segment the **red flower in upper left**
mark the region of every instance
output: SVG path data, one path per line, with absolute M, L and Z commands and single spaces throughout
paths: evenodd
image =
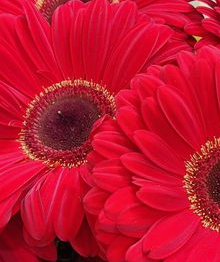
M 148 65 L 156 61 L 162 63 L 170 59 L 178 49 L 182 49 L 185 45 L 173 45 L 169 40 L 173 33 L 171 29 L 163 25 L 157 25 L 144 16 L 138 14 L 135 3 L 126 2 L 118 4 L 111 4 L 103 0 L 98 0 L 86 4 L 76 1 L 71 1 L 55 10 L 50 26 L 30 3 L 24 2 L 24 15 L 16 16 L 5 14 L 0 16 L 0 22 L 5 26 L 0 28 L 0 184 L 0 228 L 5 226 L 12 215 L 18 211 L 22 200 L 21 214 L 25 225 L 25 236 L 29 243 L 44 245 L 54 240 L 56 234 L 63 241 L 69 240 L 76 251 L 84 255 L 94 255 L 98 252 L 89 229 L 83 210 L 82 199 L 88 190 L 88 186 L 84 182 L 88 171 L 86 167 L 87 155 L 92 149 L 91 142 L 97 129 L 102 123 L 103 118 L 114 116 L 116 109 L 114 99 L 114 95 L 120 90 L 128 87 L 130 79 L 138 72 L 145 70 Z

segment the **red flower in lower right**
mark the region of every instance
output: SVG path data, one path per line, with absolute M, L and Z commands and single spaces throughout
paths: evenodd
M 99 133 L 95 136 L 93 144 L 94 150 L 90 155 L 90 163 L 94 163 L 90 183 L 93 187 L 85 197 L 84 202 L 89 221 L 103 253 L 103 257 L 112 262 L 160 262 L 220 262 L 220 185 L 220 51 L 213 47 L 205 47 L 200 49 L 196 55 L 184 52 L 179 57 L 178 66 L 168 65 L 164 67 L 152 67 L 147 74 L 136 77 L 131 83 L 131 90 L 121 91 L 117 97 L 117 103 L 118 113 L 115 120 L 107 120 L 103 124 Z

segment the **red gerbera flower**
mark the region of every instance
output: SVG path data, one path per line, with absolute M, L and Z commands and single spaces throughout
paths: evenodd
M 22 226 L 22 222 L 19 215 L 15 215 L 5 229 L 1 232 L 0 237 L 0 261 L 3 262 L 37 262 L 41 261 L 40 258 L 49 261 L 56 261 L 56 248 L 54 244 L 44 247 L 40 247 L 36 248 L 30 247 L 26 244 L 23 238 Z
M 94 150 L 90 155 L 90 163 L 97 163 L 93 169 L 92 179 L 94 186 L 87 194 L 84 199 L 86 209 L 93 222 L 93 229 L 105 255 L 110 262 L 121 261 L 135 262 L 140 261 L 191 262 L 207 261 L 212 262 L 220 261 L 220 254 L 218 247 L 220 240 L 220 137 L 220 104 L 219 100 L 220 88 L 220 51 L 213 47 L 203 47 L 196 56 L 185 52 L 179 57 L 179 67 L 170 65 L 160 68 L 152 68 L 147 75 L 141 75 L 132 81 L 132 89 L 120 92 L 117 99 L 118 113 L 115 120 L 109 120 L 104 123 L 99 133 L 95 135 L 93 143 Z
M 220 1 L 218 0 L 212 1 L 214 0 L 200 0 L 198 5 L 196 9 L 197 9 L 197 11 L 203 15 L 203 19 L 200 21 L 202 22 L 196 21 L 189 24 L 185 27 L 187 33 L 201 37 L 200 41 L 196 43 L 195 47 L 198 49 L 199 48 L 205 45 L 214 45 L 218 47 L 220 47 Z
M 113 117 L 115 113 L 114 93 L 129 86 L 130 79 L 138 72 L 145 70 L 147 66 L 153 62 L 163 62 L 175 56 L 174 52 L 186 46 L 175 46 L 168 42 L 172 34 L 171 29 L 162 25 L 157 25 L 150 21 L 144 16 L 138 15 L 135 4 L 129 2 L 112 5 L 106 1 L 98 0 L 87 4 L 77 1 L 70 2 L 58 8 L 54 14 L 51 27 L 32 5 L 24 3 L 25 16 L 13 16 L 6 14 L 0 16 L 1 22 L 5 26 L 0 28 L 0 144 L 0 229 L 8 222 L 12 214 L 16 213 L 23 198 L 21 211 L 25 227 L 25 237 L 29 244 L 45 245 L 53 240 L 56 234 L 63 241 L 69 240 L 76 251 L 84 255 L 96 255 L 97 249 L 89 229 L 82 204 L 82 199 L 88 189 L 84 181 L 88 172 L 86 167 L 87 155 L 92 149 L 91 142 L 94 134 L 106 116 Z

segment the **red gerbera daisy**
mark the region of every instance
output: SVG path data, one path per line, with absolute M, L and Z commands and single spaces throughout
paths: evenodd
M 5 229 L 1 232 L 0 237 L 0 262 L 36 262 L 43 261 L 39 258 L 49 261 L 56 261 L 56 248 L 54 244 L 44 247 L 32 248 L 28 246 L 25 242 L 23 238 L 22 226 L 22 222 L 19 215 L 15 215 Z
M 186 46 L 174 46 L 168 41 L 172 35 L 171 29 L 165 26 L 155 24 L 142 15 L 138 15 L 135 4 L 129 2 L 112 5 L 103 0 L 97 0 L 87 4 L 77 1 L 70 2 L 58 8 L 54 14 L 51 27 L 33 6 L 26 2 L 24 4 L 25 16 L 15 16 L 5 14 L 0 16 L 1 23 L 5 26 L 0 28 L 0 146 L 0 229 L 8 222 L 12 214 L 16 213 L 22 200 L 22 215 L 25 226 L 25 236 L 29 244 L 45 245 L 53 240 L 56 234 L 63 241 L 69 240 L 76 251 L 84 255 L 96 255 L 97 249 L 93 237 L 90 233 L 82 204 L 82 199 L 88 189 L 84 181 L 88 172 L 86 167 L 87 155 L 92 149 L 91 143 L 93 136 L 105 117 L 114 117 L 115 109 L 114 95 L 121 89 L 127 88 L 132 77 L 153 62 L 163 62 L 173 57 L 175 51 Z
M 195 47 L 198 49 L 199 48 L 205 45 L 214 45 L 218 47 L 220 47 L 220 1 L 218 0 L 212 1 L 214 0 L 200 0 L 198 3 L 200 4 L 196 7 L 197 11 L 203 15 L 203 20 L 202 18 L 201 22 L 197 21 L 191 23 L 187 25 L 186 26 L 185 28 L 187 33 L 201 37 L 200 41 L 196 43 Z
M 90 162 L 99 163 L 93 169 L 92 180 L 95 186 L 87 194 L 84 199 L 86 209 L 93 222 L 93 229 L 105 255 L 110 262 L 120 261 L 137 262 L 141 261 L 192 262 L 206 261 L 213 262 L 220 261 L 220 254 L 218 247 L 220 240 L 220 137 L 220 104 L 219 100 L 220 88 L 220 51 L 213 47 L 203 47 L 196 56 L 185 52 L 179 57 L 179 67 L 168 65 L 162 68 L 152 68 L 147 75 L 141 75 L 132 81 L 132 89 L 120 92 L 117 99 L 118 113 L 115 120 L 109 120 L 104 123 L 99 133 L 95 135 L 93 143 L 94 150 L 90 155 Z

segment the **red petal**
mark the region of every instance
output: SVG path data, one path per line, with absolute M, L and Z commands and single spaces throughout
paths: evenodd
M 7 199 L 0 203 L 0 229 L 4 227 L 9 221 L 12 215 L 13 207 L 14 209 L 15 205 L 19 198 L 20 194 L 20 192 L 18 192 L 14 194 Z
M 109 194 L 99 189 L 94 187 L 87 193 L 83 200 L 84 206 L 87 212 L 91 213 L 89 214 L 99 215 L 100 211 L 103 209 L 104 205 L 105 202 L 109 195 Z
M 12 194 L 17 191 L 21 192 L 28 188 L 29 187 L 31 182 L 38 177 L 41 177 L 41 175 L 45 167 L 41 162 L 31 161 L 32 162 L 28 162 L 14 163 L 11 167 L 5 166 L 5 169 L 2 168 L 0 171 L 0 182 L 1 186 L 0 197 L 0 202 L 4 199 L 9 197 Z
M 123 154 L 128 152 L 132 146 L 128 140 L 121 134 L 117 132 L 107 131 L 103 131 L 105 132 L 101 132 L 95 136 L 93 143 L 93 148 L 101 155 L 107 158 L 117 158 Z
M 159 103 L 170 124 L 179 135 L 181 137 L 190 145 L 195 149 L 197 149 L 204 143 L 205 139 L 205 132 L 202 125 L 199 121 L 194 109 L 190 107 L 190 105 L 185 98 L 183 100 L 183 94 L 179 93 L 171 88 L 161 87 L 158 91 L 157 95 Z
M 97 186 L 107 191 L 112 192 L 116 191 L 121 188 L 128 186 L 131 182 L 130 172 L 125 169 L 121 164 L 121 162 L 117 159 L 112 159 L 104 161 L 103 161 L 98 164 L 94 167 L 92 176 L 94 181 Z
M 0 14 L 1 12 L 4 13 L 10 13 L 14 15 L 19 15 L 23 14 L 22 3 L 22 1 L 18 0 L 14 0 L 12 3 L 10 0 L 6 0 L 2 2 L 1 5 L 0 10 Z
M 95 225 L 95 232 L 99 232 L 102 231 L 106 233 L 110 234 L 110 240 L 111 238 L 111 234 L 117 234 L 118 232 L 117 228 L 116 227 L 115 221 L 108 217 L 104 210 L 102 210 L 99 215 L 98 218 L 97 223 Z
M 111 11 L 111 7 L 107 1 L 98 0 L 91 3 L 88 7 L 85 12 L 83 26 L 82 38 L 81 41 L 83 41 L 83 57 L 85 73 L 87 79 L 92 79 L 96 82 L 99 82 L 102 77 L 103 69 L 105 66 L 110 43 L 109 39 L 111 39 L 111 22 L 112 18 Z
M 162 215 L 162 213 L 142 205 L 138 205 L 138 206 L 129 207 L 120 213 L 120 214 L 117 219 L 117 229 L 124 235 L 131 237 L 139 238 L 143 236 L 147 231 Z
M 135 89 L 135 91 L 137 91 L 139 98 L 141 101 L 147 99 L 145 98 L 153 96 L 157 88 L 163 83 L 160 79 L 150 75 L 142 74 L 143 75 L 139 75 L 133 79 L 132 79 L 131 83 L 131 87 Z
M 25 199 L 22 211 L 22 216 L 28 232 L 32 238 L 39 240 L 43 243 L 48 241 L 54 237 L 54 229 L 59 239 L 66 241 L 72 239 L 77 234 L 82 222 L 84 215 L 82 204 L 82 199 L 84 192 L 83 184 L 80 177 L 77 173 L 79 171 L 74 171 L 58 168 L 48 173 L 45 181 L 39 181 L 39 183 L 35 185 Z M 56 209 L 58 205 L 60 209 Z M 38 216 L 35 216 L 37 212 Z
M 178 155 L 184 159 L 187 159 L 189 156 L 193 151 L 193 150 L 175 131 L 170 125 L 160 108 L 159 105 L 155 99 L 151 97 L 149 97 L 142 102 L 142 115 L 146 125 L 150 131 L 156 134 L 162 138 L 165 141 L 175 150 Z
M 182 212 L 167 218 L 163 218 L 150 229 L 145 238 L 143 244 L 143 248 L 144 252 L 149 252 L 149 257 L 153 259 L 163 259 L 174 253 L 178 250 L 191 238 L 200 222 L 198 216 L 193 214 L 190 212 Z
M 171 187 L 164 186 L 159 184 L 149 183 L 148 187 L 147 184 L 137 192 L 137 197 L 144 203 L 153 208 L 165 211 L 178 211 L 183 209 L 190 205 L 186 194 L 182 187 L 178 188 L 179 187 L 169 186 Z
M 48 215 L 51 211 L 45 208 L 44 200 L 43 200 L 39 189 L 42 185 L 44 181 L 45 177 L 44 178 L 38 181 L 38 182 L 27 195 L 25 198 L 21 211 L 22 218 L 27 232 L 27 241 L 31 246 L 31 243 L 32 239 L 40 242 L 40 245 L 44 245 L 51 242 L 55 236 L 53 233 L 52 223 L 51 219 Z M 28 239 L 30 234 L 30 242 Z
M 60 75 L 60 74 L 52 48 L 51 37 L 50 27 L 46 20 L 43 17 L 36 9 L 33 5 L 29 4 L 27 3 L 29 2 L 24 2 L 24 6 L 26 17 L 26 23 L 31 33 L 30 35 L 32 39 L 33 43 L 33 48 L 37 50 L 39 53 L 39 57 L 41 57 L 44 64 L 48 70 L 46 71 L 53 72 L 54 77 L 55 76 Z M 29 46 L 28 51 L 31 47 Z M 30 53 L 29 52 L 31 58 L 31 51 Z M 41 69 L 43 68 L 38 68 Z
M 127 106 L 128 107 L 123 107 L 119 109 L 117 116 L 117 121 L 122 130 L 128 138 L 129 138 L 132 142 L 133 138 L 134 131 L 142 129 L 145 127 L 143 122 L 140 116 L 137 111 L 132 108 Z
M 180 185 L 182 185 L 182 179 L 177 176 L 176 174 L 169 172 L 167 172 L 157 167 L 148 159 L 143 155 L 138 153 L 128 153 L 123 155 L 120 159 L 125 167 L 134 174 L 148 180 L 159 182 L 163 184 Z
M 138 146 L 145 155 L 148 158 L 154 163 L 158 166 L 169 172 L 169 171 L 173 173 L 179 174 L 182 177 L 185 172 L 185 168 L 184 163 L 175 153 L 171 147 L 164 141 L 158 136 L 148 131 L 142 130 L 140 130 L 135 132 L 135 136 L 134 138 Z
M 96 256 L 98 253 L 99 248 L 98 247 L 95 239 L 90 229 L 86 220 L 85 218 L 83 222 L 83 223 L 76 237 L 72 240 L 70 242 L 73 248 L 74 249 L 81 255 L 85 257 L 92 256 Z
M 121 212 L 129 207 L 135 206 L 139 204 L 135 195 L 134 189 L 130 187 L 127 187 L 117 191 L 113 194 L 110 197 L 106 202 L 104 208 L 106 216 L 107 216 L 111 219 L 116 219 Z
M 107 253 L 107 257 L 109 261 L 114 262 L 120 262 L 125 261 L 125 256 L 128 249 L 128 248 L 136 242 L 136 239 L 120 236 L 118 236 L 112 243 L 108 248 Z
M 36 262 L 40 261 L 34 254 L 44 259 L 48 259 L 50 261 L 55 261 L 56 259 L 56 249 L 54 244 L 52 243 L 48 246 L 41 248 L 31 248 L 27 246 L 23 238 L 23 231 L 22 233 L 23 226 L 19 215 L 17 215 L 12 218 L 10 222 L 1 234 L 0 237 L 0 257 L 3 258 L 3 261 L 8 262 L 14 261 L 23 262 L 28 261 L 32 262 Z M 49 254 L 44 251 L 49 251 Z
M 155 260 L 150 259 L 147 254 L 144 253 L 142 248 L 143 242 L 143 238 L 133 245 L 127 250 L 125 260 L 128 262 L 138 262 L 155 262 Z
M 15 127 L 11 126 L 7 126 L 3 125 L 0 124 L 0 139 L 8 139 L 12 140 L 14 139 L 18 139 L 19 134 L 20 130 L 20 128 Z
M 1 108 L 0 113 L 0 121 L 1 123 L 9 126 L 20 127 L 22 126 L 23 117 L 22 116 L 24 115 L 26 106 L 25 105 L 29 102 L 27 98 L 23 96 L 21 102 L 20 98 L 20 94 L 19 96 L 16 92 L 13 92 L 12 87 L 0 81 L 1 92 L 0 97 L 0 104 Z
M 82 60 L 75 59 L 77 60 L 72 61 L 71 56 L 71 50 L 76 44 L 77 39 L 74 34 L 74 30 L 72 30 L 72 26 L 73 28 L 77 22 L 77 16 L 84 6 L 82 2 L 78 1 L 74 1 L 57 8 L 54 13 L 52 17 L 52 22 L 51 29 L 53 45 L 55 54 L 58 62 L 63 73 L 65 78 L 74 77 L 74 70 L 76 66 L 76 61 L 81 64 Z M 80 52 L 79 48 L 77 52 Z
M 199 244 L 202 239 L 206 240 L 207 239 L 212 235 L 212 237 L 214 236 L 215 232 L 208 230 L 200 223 L 195 233 L 191 238 L 183 247 L 173 254 L 166 259 L 166 262 L 177 262 L 175 261 L 182 262 L 186 262 L 191 252 L 194 253 L 194 248 L 196 245 L 200 249 Z M 204 260 L 196 260 L 196 257 L 194 257 L 195 260 L 193 261 L 198 262 L 199 262 Z M 209 248 L 209 245 L 207 245 L 207 248 Z M 200 251 L 202 251 L 203 248 L 202 247 Z M 210 261 L 212 260 L 207 260 L 207 262 Z
M 108 86 L 112 87 L 113 91 L 119 91 L 119 87 L 121 89 L 126 88 L 129 84 L 129 82 L 135 74 L 139 72 L 143 68 L 145 64 L 149 64 L 153 55 L 155 55 L 171 36 L 171 32 L 169 28 L 160 25 L 156 25 L 150 24 L 147 20 L 147 23 L 142 23 L 138 26 L 129 32 L 126 36 L 120 43 L 117 48 L 111 56 L 108 62 L 104 75 L 104 79 Z M 135 56 L 132 55 L 135 51 Z M 141 43 L 146 43 L 144 45 Z
M 208 231 L 210 232 L 203 238 L 195 244 L 188 254 L 187 258 L 186 258 L 185 262 L 202 262 L 200 261 L 209 262 L 216 262 L 220 261 L 220 253 L 218 249 L 220 241 L 220 239 L 219 235 L 215 232 Z
M 124 89 L 126 90 L 121 90 L 116 97 L 116 104 L 117 108 L 120 108 L 124 106 L 135 106 L 135 107 L 139 105 L 139 100 L 137 96 L 136 97 L 136 93 L 130 91 L 130 90 Z
M 57 201 L 54 203 L 54 207 L 55 211 L 53 215 L 54 226 L 56 234 L 61 240 L 66 241 L 75 237 L 79 230 L 83 221 L 84 215 L 84 211 L 82 203 L 82 199 L 87 191 L 87 187 L 82 180 L 80 176 L 80 171 L 76 169 L 69 170 L 65 169 L 62 174 L 62 177 L 59 185 L 58 191 L 55 196 Z M 45 190 L 48 190 L 48 188 L 45 184 Z M 58 178 L 54 178 L 57 180 L 58 182 Z M 59 210 L 57 207 L 59 204 Z M 53 199 L 53 197 L 50 198 Z

